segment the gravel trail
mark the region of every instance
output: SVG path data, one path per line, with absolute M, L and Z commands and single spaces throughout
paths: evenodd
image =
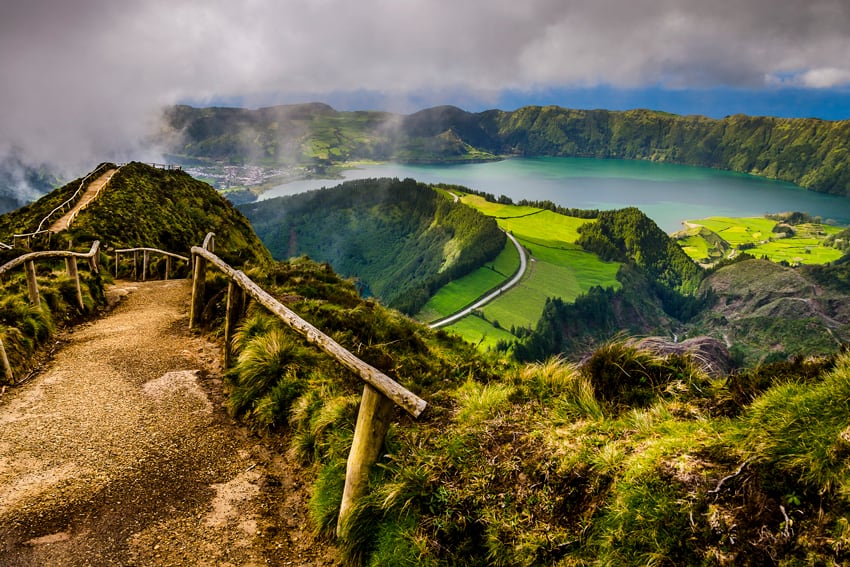
M 182 280 L 161 282 L 123 282 L 116 291 L 126 297 L 108 316 L 65 333 L 62 346 L 40 375 L 0 396 L 0 565 L 224 565 L 335 565 L 333 549 L 313 539 L 306 516 L 306 498 L 297 468 L 235 422 L 224 412 L 219 347 L 187 331 L 189 284 Z

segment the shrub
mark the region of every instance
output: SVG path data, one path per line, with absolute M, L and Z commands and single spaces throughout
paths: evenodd
M 270 328 L 265 333 L 252 336 L 250 330 L 240 335 L 237 340 L 244 344 L 233 368 L 228 374 L 232 387 L 227 406 L 232 415 L 238 416 L 250 413 L 260 427 L 268 428 L 286 423 L 288 413 L 293 402 L 304 389 L 306 385 L 305 375 L 315 359 L 314 353 L 280 328 Z
M 646 406 L 662 394 L 685 391 L 706 379 L 687 355 L 670 354 L 663 356 L 657 356 L 643 350 L 617 342 L 611 342 L 597 349 L 581 367 L 582 372 L 587 376 L 599 398 L 614 406 Z

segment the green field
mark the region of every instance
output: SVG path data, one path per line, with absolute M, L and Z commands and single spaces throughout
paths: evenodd
M 756 257 L 766 256 L 773 261 L 785 261 L 791 264 L 822 264 L 838 260 L 843 254 L 841 250 L 823 245 L 822 240 L 814 238 L 791 238 L 787 239 L 767 242 L 746 252 Z
M 755 218 L 751 217 L 743 218 L 717 217 L 711 217 L 705 219 L 686 221 L 686 225 L 695 225 L 704 226 L 721 237 L 731 245 L 736 246 L 743 244 L 755 244 L 768 239 L 776 235 L 771 231 L 779 222 L 765 218 Z
M 456 333 L 476 345 L 483 350 L 493 349 L 500 340 L 508 342 L 515 339 L 514 335 L 506 330 L 494 327 L 491 323 L 475 315 L 471 315 L 446 328 L 451 332 Z
M 705 264 L 713 262 L 737 251 L 742 251 L 756 257 L 763 257 L 776 262 L 784 261 L 793 264 L 820 264 L 835 261 L 843 255 L 839 249 L 823 244 L 826 238 L 841 231 L 841 228 L 817 223 L 800 223 L 792 226 L 793 235 L 787 235 L 781 232 L 774 232 L 774 228 L 779 224 L 776 220 L 765 218 L 746 218 L 713 217 L 705 219 L 686 221 L 690 229 L 678 236 L 677 242 L 692 259 Z M 714 240 L 719 239 L 726 242 L 721 250 Z
M 465 195 L 461 197 L 461 202 L 478 210 L 485 215 L 499 218 L 518 217 L 539 212 L 541 209 L 533 207 L 520 206 L 490 202 L 477 195 Z
M 510 240 L 506 240 L 505 247 L 495 260 L 462 278 L 451 282 L 439 290 L 424 306 L 416 318 L 422 321 L 433 321 L 457 312 L 488 292 L 501 284 L 516 272 L 520 264 L 518 252 Z
M 485 348 L 492 347 L 498 340 L 514 338 L 507 330 L 513 328 L 534 328 L 542 312 L 547 298 L 557 297 L 570 302 L 593 286 L 620 287 L 616 277 L 620 264 L 601 261 L 596 255 L 585 251 L 575 244 L 580 226 L 591 220 L 565 216 L 547 210 L 531 207 L 523 207 L 489 202 L 478 196 L 466 195 L 461 201 L 488 215 L 496 217 L 500 226 L 514 235 L 532 256 L 526 276 L 521 283 L 481 309 L 480 316 L 469 316 L 446 328 Z M 432 320 L 456 312 L 505 280 L 507 276 L 494 283 L 493 276 L 498 272 L 509 275 L 515 272 L 519 260 L 513 245 L 508 241 L 506 248 L 491 267 L 482 268 L 470 275 L 441 289 L 431 300 L 417 317 L 421 320 Z
M 689 257 L 695 260 L 700 261 L 710 258 L 711 250 L 713 250 L 705 239 L 698 234 L 694 234 L 689 236 L 678 239 L 678 243 Z
M 524 239 L 530 242 L 550 247 L 563 247 L 564 243 L 573 244 L 579 237 L 578 228 L 593 220 L 564 216 L 545 209 L 535 214 L 519 217 L 498 220 L 499 226 L 515 235 L 522 235 Z
M 489 321 L 497 321 L 501 327 L 508 329 L 512 326 L 534 328 L 542 313 L 547 297 L 558 297 L 567 302 L 571 301 L 595 285 L 618 288 L 620 284 L 615 278 L 620 265 L 612 262 L 603 262 L 596 255 L 574 247 L 566 250 L 550 249 L 537 246 L 533 248 L 533 260 L 528 276 L 516 287 L 481 309 Z M 529 243 L 521 238 L 524 246 L 528 247 Z

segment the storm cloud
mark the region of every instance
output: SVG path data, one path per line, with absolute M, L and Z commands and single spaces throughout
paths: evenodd
M 236 99 L 248 106 L 269 100 L 292 101 L 301 95 L 319 98 L 324 93 L 377 93 L 402 107 L 405 101 L 497 100 L 501 91 L 606 85 L 625 88 L 656 86 L 673 89 L 724 87 L 825 89 L 850 85 L 850 4 L 845 0 L 580 0 L 360 0 L 242 0 L 143 0 L 128 3 L 103 0 L 13 0 L 0 6 L 0 154 L 13 148 L 37 162 L 50 161 L 71 168 L 109 159 L 146 159 L 155 152 L 144 144 L 165 104 Z

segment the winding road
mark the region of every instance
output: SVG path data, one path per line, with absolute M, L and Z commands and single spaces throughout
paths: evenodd
M 468 315 L 497 298 L 504 292 L 515 286 L 520 282 L 526 271 L 528 266 L 528 259 L 524 249 L 517 239 L 511 234 L 507 232 L 505 233 L 515 246 L 519 254 L 520 260 L 520 267 L 511 279 L 494 291 L 467 307 L 449 316 L 429 324 L 430 328 L 434 329 L 449 325 Z

